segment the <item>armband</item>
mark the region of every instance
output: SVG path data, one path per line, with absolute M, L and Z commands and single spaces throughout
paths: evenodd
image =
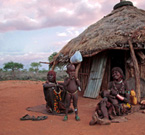
M 117 93 L 117 98 L 121 100 L 122 102 L 124 99 L 124 97 L 118 94 Z
M 78 87 L 78 90 L 81 91 L 81 89 L 82 88 Z

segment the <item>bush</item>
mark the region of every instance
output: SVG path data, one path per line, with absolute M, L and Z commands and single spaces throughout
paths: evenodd
M 14 79 L 13 76 L 11 72 L 9 71 L 0 71 L 0 80 L 33 80 L 38 81 L 36 80 L 45 81 L 47 80 L 47 72 L 49 71 L 45 70 L 47 71 L 41 71 L 37 73 L 28 71 L 24 70 L 26 71 L 22 71 L 16 72 L 15 77 Z M 57 81 L 63 81 L 66 76 L 67 78 L 67 73 L 64 71 L 57 71 L 56 77 Z

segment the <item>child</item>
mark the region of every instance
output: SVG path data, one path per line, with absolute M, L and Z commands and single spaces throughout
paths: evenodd
M 107 90 L 105 90 L 101 92 L 100 95 L 102 98 L 102 100 L 98 103 L 96 107 L 95 112 L 92 117 L 92 119 L 89 124 L 90 125 L 100 124 L 101 125 L 107 125 L 111 124 L 110 120 L 108 120 L 113 118 L 112 115 L 113 113 L 114 115 L 115 111 L 113 105 L 108 101 L 108 97 L 110 94 L 111 93 Z M 107 117 L 106 118 L 106 119 L 103 118 Z
M 69 64 L 67 67 L 67 72 L 69 76 L 70 77 L 65 78 L 64 83 L 65 88 L 67 93 L 66 96 L 66 105 L 65 116 L 63 120 L 63 121 L 67 121 L 68 119 L 68 110 L 70 106 L 71 100 L 72 98 L 73 102 L 73 105 L 75 113 L 75 118 L 77 122 L 78 120 L 79 122 L 80 118 L 78 115 L 78 109 L 77 105 L 78 99 L 78 87 L 80 87 L 80 83 L 79 79 L 75 77 L 75 66 L 73 64 Z

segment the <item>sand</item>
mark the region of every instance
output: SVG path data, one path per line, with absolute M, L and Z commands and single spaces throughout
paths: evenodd
M 127 116 L 128 121 L 127 122 L 117 123 L 113 123 L 110 125 L 99 125 L 89 126 L 89 121 L 90 121 L 96 105 L 98 100 L 94 99 L 84 98 L 81 96 L 79 96 L 79 100 L 78 104 L 79 110 L 79 115 L 81 119 L 81 121 L 75 121 L 74 114 L 70 114 L 67 121 L 66 122 L 62 121 L 63 117 L 63 116 L 50 115 L 44 114 L 37 112 L 27 111 L 26 108 L 35 106 L 45 104 L 44 96 L 43 94 L 42 83 L 44 82 L 38 81 L 19 81 L 15 80 L 17 81 L 0 81 L 0 135 L 56 135 L 61 135 L 59 134 L 66 135 L 145 135 L 145 113 L 137 112 L 134 113 Z M 20 118 L 26 114 L 37 116 L 40 116 L 45 115 L 49 117 L 45 120 L 41 121 L 20 121 Z

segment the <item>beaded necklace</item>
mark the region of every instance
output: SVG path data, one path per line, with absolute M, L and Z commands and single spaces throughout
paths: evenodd
M 113 88 L 120 93 L 120 92 L 124 90 L 124 83 L 122 79 L 118 84 L 122 85 L 121 86 L 121 87 L 117 89 L 115 82 L 114 80 L 113 82 Z

